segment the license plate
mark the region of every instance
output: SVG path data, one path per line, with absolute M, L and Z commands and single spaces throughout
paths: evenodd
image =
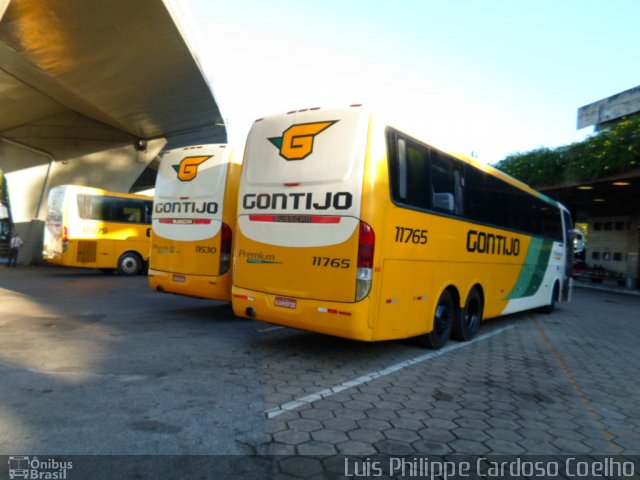
M 181 275 L 176 275 L 174 274 L 172 278 L 174 282 L 185 282 L 186 279 L 185 276 Z
M 281 307 L 284 308 L 295 309 L 297 305 L 297 301 L 298 300 L 289 298 L 283 297 L 276 297 L 275 302 L 275 306 Z

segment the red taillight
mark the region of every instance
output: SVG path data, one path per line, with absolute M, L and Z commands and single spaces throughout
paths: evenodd
M 357 266 L 359 268 L 373 268 L 373 264 L 375 241 L 375 235 L 373 229 L 366 223 L 361 221 L 359 227 L 358 261 Z
M 68 229 L 65 225 L 63 228 L 62 237 L 62 241 L 68 242 L 67 241 L 69 240 L 68 233 Z
M 221 253 L 226 254 L 231 254 L 232 238 L 232 230 L 227 224 L 223 223 L 221 230 L 222 230 L 221 235 Z
M 230 266 L 231 260 L 232 238 L 232 231 L 230 227 L 226 224 L 222 222 L 221 233 L 220 258 L 220 270 L 219 274 L 221 275 L 227 272 Z
M 362 301 L 369 293 L 371 288 L 373 275 L 373 264 L 375 241 L 375 235 L 373 229 L 366 223 L 360 221 L 359 228 L 358 259 L 356 277 L 356 290 L 355 301 Z

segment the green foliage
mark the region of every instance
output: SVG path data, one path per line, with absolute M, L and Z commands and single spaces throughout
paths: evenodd
M 595 134 L 584 141 L 553 149 L 545 148 L 536 149 L 529 152 L 511 155 L 494 165 L 499 169 L 520 180 L 535 187 L 586 182 L 640 168 L 640 114 L 619 121 L 614 125 Z

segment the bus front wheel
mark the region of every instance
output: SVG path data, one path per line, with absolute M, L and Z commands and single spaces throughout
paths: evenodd
M 432 331 L 420 337 L 420 343 L 424 346 L 434 349 L 438 349 L 444 346 L 447 342 L 450 336 L 454 319 L 457 314 L 457 310 L 453 299 L 449 291 L 445 290 L 438 301 L 435 311 Z
M 483 312 L 483 304 L 482 299 L 476 288 L 473 288 L 469 294 L 463 311 L 454 319 L 452 330 L 452 338 L 457 340 L 468 341 L 476 334 L 482 320 Z
M 119 274 L 125 276 L 133 276 L 139 274 L 142 270 L 143 266 L 143 262 L 141 258 L 137 253 L 133 252 L 127 252 L 122 254 L 118 261 L 118 267 L 117 269 Z

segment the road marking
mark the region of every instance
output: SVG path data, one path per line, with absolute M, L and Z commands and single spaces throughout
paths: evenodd
M 270 327 L 259 329 L 258 328 L 257 333 L 266 333 L 279 330 L 282 329 L 286 328 L 282 326 L 272 326 L 274 327 Z
M 289 402 L 284 403 L 266 411 L 265 414 L 267 418 L 273 418 L 313 402 L 324 399 L 348 389 L 367 383 L 375 379 L 380 378 L 417 364 L 440 356 L 450 352 L 473 344 L 510 330 L 517 326 L 512 326 L 504 327 L 479 336 L 467 342 L 460 342 L 450 345 L 439 350 L 432 351 L 408 360 L 394 364 L 381 370 L 376 371 L 339 384 L 312 394 L 301 397 Z

